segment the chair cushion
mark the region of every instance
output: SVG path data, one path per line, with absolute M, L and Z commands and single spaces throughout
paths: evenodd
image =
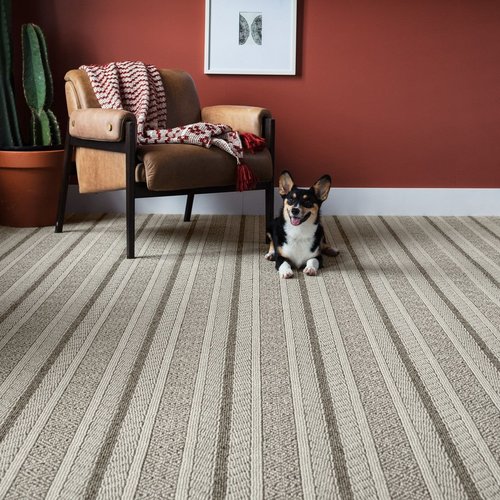
M 140 182 L 146 182 L 148 189 L 154 191 L 174 191 L 178 190 L 234 186 L 236 182 L 236 159 L 227 153 L 215 147 L 209 148 L 186 144 L 157 144 L 138 147 L 138 156 L 142 163 L 138 167 L 135 178 Z M 271 181 L 272 177 L 272 162 L 270 152 L 266 149 L 254 154 L 246 154 L 243 160 L 253 171 L 259 182 Z

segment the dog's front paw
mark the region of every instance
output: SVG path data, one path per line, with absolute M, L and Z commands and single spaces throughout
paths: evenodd
M 305 267 L 303 271 L 305 275 L 312 276 L 316 276 L 318 273 L 319 266 L 319 262 L 317 258 L 312 258 L 308 260 L 307 261 Z
M 314 267 L 305 267 L 303 271 L 304 273 L 305 274 L 309 276 L 317 276 L 318 272 L 318 270 Z
M 266 253 L 264 257 L 266 257 L 264 258 L 270 261 L 274 261 L 275 259 L 275 257 L 274 252 L 269 252 L 267 253 Z
M 293 271 L 291 267 L 288 262 L 284 261 L 280 266 L 278 271 L 281 278 L 288 279 L 293 277 Z

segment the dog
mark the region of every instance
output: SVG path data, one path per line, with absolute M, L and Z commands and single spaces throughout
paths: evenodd
M 267 232 L 268 237 L 271 241 L 269 249 L 265 255 L 266 259 L 274 261 L 281 278 L 293 278 L 293 268 L 302 269 L 307 276 L 316 276 L 323 264 L 322 253 L 327 255 L 336 256 L 340 252 L 327 244 L 323 228 L 320 221 L 320 209 L 323 202 L 327 199 L 331 185 L 331 178 L 328 174 L 320 177 L 313 186 L 308 189 L 297 188 L 289 171 L 283 171 L 279 178 L 279 192 L 284 201 L 279 216 L 273 220 Z

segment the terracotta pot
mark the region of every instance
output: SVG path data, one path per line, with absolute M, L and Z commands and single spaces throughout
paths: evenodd
M 57 212 L 57 207 L 63 167 L 64 150 L 60 149 L 43 150 L 0 150 L 0 225 L 16 227 L 27 227 L 46 226 L 55 224 Z

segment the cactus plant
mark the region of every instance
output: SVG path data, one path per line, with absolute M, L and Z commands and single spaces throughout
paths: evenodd
M 22 25 L 23 71 L 23 85 L 26 101 L 31 111 L 31 137 L 34 145 L 52 145 L 61 143 L 60 131 L 56 117 L 50 108 L 53 98 L 53 86 L 52 77 L 48 63 L 47 49 L 43 33 L 39 26 L 30 23 Z
M 13 90 L 12 52 L 11 39 L 11 7 L 10 0 L 0 0 L 0 145 L 9 146 L 21 146 L 21 140 Z
M 36 146 L 61 145 L 60 129 L 56 118 L 50 108 L 53 100 L 53 83 L 48 61 L 47 50 L 44 36 L 40 27 L 30 23 L 22 26 L 22 67 L 24 93 L 27 104 L 31 111 L 31 145 Z M 10 42 L 11 28 L 10 24 L 11 10 L 11 0 L 0 0 L 0 28 L 1 32 L 0 61 L 1 78 L 0 83 L 0 118 L 1 122 L 0 137 L 0 147 L 22 146 L 12 84 L 13 79 L 12 62 L 12 47 Z

